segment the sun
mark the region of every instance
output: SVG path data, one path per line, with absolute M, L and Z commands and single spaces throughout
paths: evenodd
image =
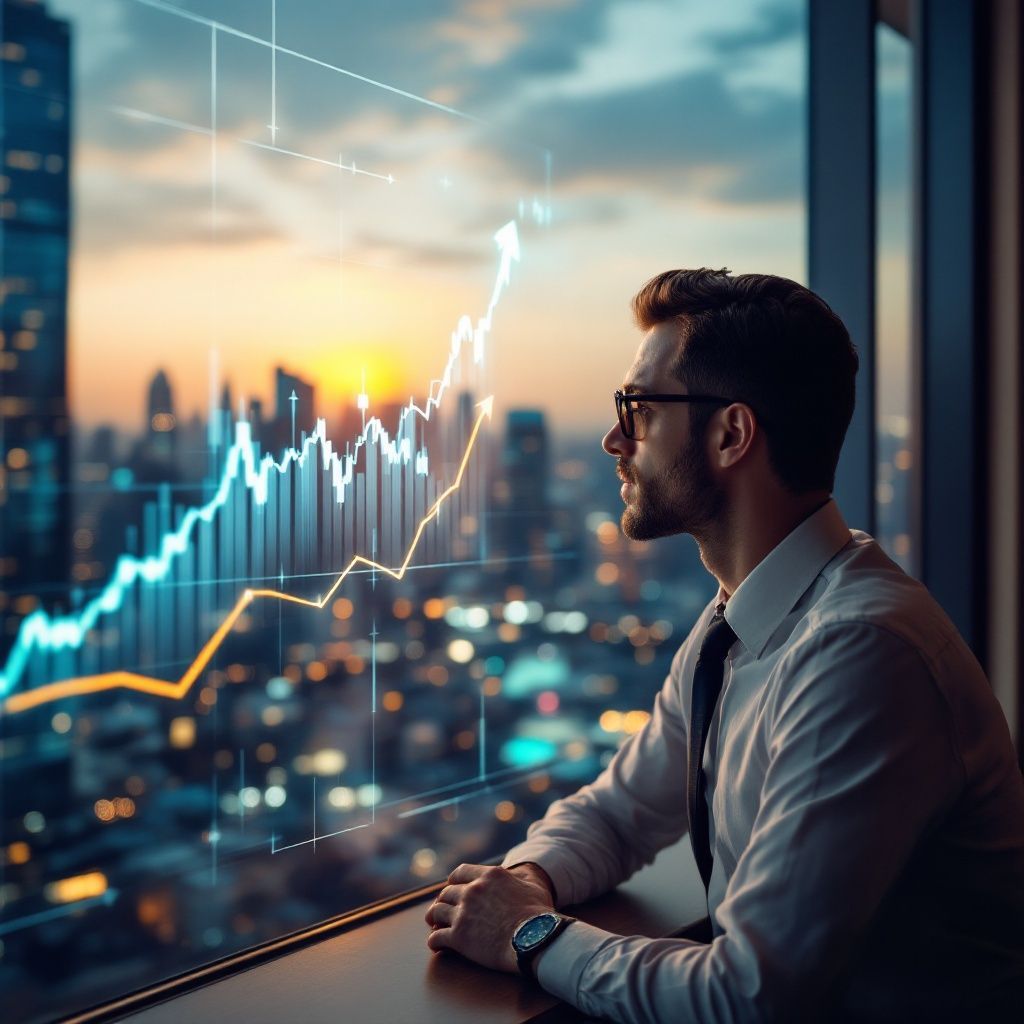
M 328 401 L 343 405 L 355 405 L 360 394 L 368 395 L 371 409 L 376 403 L 393 403 L 408 398 L 405 376 L 397 359 L 384 351 L 354 347 L 339 349 L 336 354 L 315 360 L 307 369 Z

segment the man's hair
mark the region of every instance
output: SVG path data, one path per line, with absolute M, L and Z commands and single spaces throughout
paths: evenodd
M 633 312 L 638 325 L 645 330 L 667 321 L 679 324 L 680 350 L 674 373 L 691 393 L 708 393 L 750 405 L 765 435 L 770 463 L 783 484 L 794 493 L 833 488 L 840 450 L 853 413 L 858 355 L 844 324 L 823 299 L 798 283 L 778 276 L 759 274 L 730 275 L 728 269 L 667 270 L 648 281 L 633 298 Z M 691 424 L 696 436 L 701 435 L 717 408 L 704 403 L 691 405 Z

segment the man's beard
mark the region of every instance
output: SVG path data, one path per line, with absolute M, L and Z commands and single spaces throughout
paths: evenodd
M 632 540 L 648 540 L 680 533 L 688 533 L 696 537 L 706 532 L 709 525 L 720 517 L 725 503 L 724 493 L 715 481 L 709 467 L 703 439 L 691 437 L 676 463 L 648 481 L 640 481 L 629 467 L 619 460 L 619 473 L 633 486 L 632 499 L 622 514 L 621 525 L 624 534 Z

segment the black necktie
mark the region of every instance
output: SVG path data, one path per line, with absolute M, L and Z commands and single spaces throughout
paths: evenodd
M 694 673 L 688 747 L 688 772 L 687 805 L 691 843 L 699 871 L 707 892 L 713 862 L 709 838 L 709 813 L 705 788 L 705 778 L 702 764 L 709 726 L 722 687 L 724 671 L 724 658 L 737 638 L 724 616 L 724 604 L 719 604 L 704 636 Z

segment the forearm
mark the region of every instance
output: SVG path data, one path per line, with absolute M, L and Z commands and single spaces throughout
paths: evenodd
M 628 738 L 596 780 L 573 795 L 552 803 L 543 819 L 531 825 L 526 840 L 508 852 L 502 863 L 506 867 L 529 861 L 539 866 L 549 878 L 557 905 L 579 903 L 610 890 L 654 859 L 658 852 L 681 838 L 686 830 L 685 772 L 687 749 L 687 732 L 683 681 L 692 670 L 696 625 L 674 656 L 671 668 L 653 702 L 650 719 L 640 731 Z
M 630 876 L 644 862 L 635 850 L 630 849 L 616 830 L 604 817 L 595 799 L 585 790 L 552 805 L 543 819 L 532 825 L 525 840 L 508 852 L 502 864 L 508 866 L 531 863 L 544 873 L 558 905 L 582 902 L 611 889 Z
M 618 936 L 582 922 L 575 922 L 537 958 L 536 971 L 539 983 L 548 991 L 590 1016 L 626 1022 L 702 1022 L 724 1024 L 788 1018 L 783 1014 L 776 1016 L 763 1001 L 748 998 L 757 985 L 756 963 L 743 964 L 721 941 L 711 946 L 680 939 L 654 939 Z
M 507 866 L 524 862 L 535 862 L 549 875 L 559 904 L 579 903 L 614 888 L 640 868 L 651 862 L 659 851 L 679 839 L 686 830 L 685 795 L 686 736 L 675 678 L 671 674 L 655 700 L 652 715 L 645 727 L 626 742 L 597 779 L 574 794 L 552 803 L 543 819 L 530 827 L 526 841 L 509 851 L 503 863 Z

